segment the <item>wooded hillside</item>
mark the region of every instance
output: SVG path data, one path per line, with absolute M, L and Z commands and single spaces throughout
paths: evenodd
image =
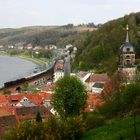
M 72 24 L 67 24 L 69 25 L 59 26 L 36 26 L 26 27 L 15 29 L 9 29 L 11 28 L 4 29 L 0 29 L 0 45 L 14 45 L 18 43 L 24 44 L 25 45 L 32 42 L 33 46 L 37 46 L 39 45 L 44 46 L 49 44 L 53 44 L 58 46 L 59 47 L 63 47 L 68 44 L 70 44 L 77 45 L 81 39 L 81 38 L 85 37 L 87 31 L 91 31 L 97 28 L 89 27 L 75 26 Z
M 111 74 L 113 72 L 117 69 L 119 47 L 122 45 L 125 40 L 126 34 L 126 30 L 125 28 L 128 23 L 129 27 L 129 30 L 130 28 L 129 35 L 131 44 L 135 47 L 136 55 L 138 59 L 140 55 L 140 13 L 133 13 L 129 15 L 125 15 L 124 17 L 114 20 L 110 21 L 106 23 L 100 28 L 98 30 L 88 34 L 87 38 L 80 44 L 78 48 L 78 52 L 73 65 L 74 69 L 79 70 L 93 70 L 93 68 L 95 72 L 107 72 Z

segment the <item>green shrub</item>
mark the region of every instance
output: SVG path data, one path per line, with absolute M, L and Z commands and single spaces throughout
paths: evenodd
M 105 121 L 105 119 L 102 115 L 90 113 L 89 115 L 88 113 L 88 115 L 85 121 L 86 121 L 87 129 L 90 129 L 104 125 Z
M 62 129 L 61 135 L 62 133 L 62 140 L 76 140 L 83 136 L 83 135 L 85 131 L 86 126 L 81 116 L 80 117 L 78 116 L 74 117 L 70 117 L 63 121 L 62 124 L 61 129 L 62 127 L 61 131 Z
M 6 130 L 4 136 L 3 135 L 3 140 L 76 140 L 83 136 L 83 135 L 85 131 L 85 124 L 81 116 L 80 118 L 79 116 L 66 118 L 65 120 L 61 120 L 57 118 L 54 116 L 49 116 L 46 120 L 45 122 L 39 123 L 35 121 L 28 122 L 24 122 L 17 124 L 13 129 L 12 127 Z
M 61 129 L 60 120 L 57 120 L 59 119 L 54 116 L 49 116 L 44 123 L 45 123 L 45 131 L 46 139 L 44 140 L 61 140 L 61 136 L 60 132 L 62 128 Z
M 5 133 L 3 137 L 3 140 L 39 140 L 37 139 L 42 140 L 44 140 L 46 136 L 45 137 L 44 125 L 37 123 L 34 121 L 30 122 L 23 122 L 18 124 L 13 128 L 14 127 L 9 128 L 6 132 L 5 130 Z
M 140 84 L 138 83 L 133 83 L 135 84 L 130 84 L 125 87 L 123 91 L 122 98 L 122 102 L 124 111 L 129 112 L 127 111 L 133 110 L 140 107 Z

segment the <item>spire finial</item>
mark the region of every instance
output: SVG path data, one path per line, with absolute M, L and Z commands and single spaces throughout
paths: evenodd
M 129 27 L 127 23 L 126 28 L 127 33 L 126 36 L 126 42 L 129 42 L 129 33 L 128 35 Z
M 126 27 L 126 31 L 129 31 L 129 25 L 127 23 Z

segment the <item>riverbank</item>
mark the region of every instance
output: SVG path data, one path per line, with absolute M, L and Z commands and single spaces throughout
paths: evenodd
M 49 60 L 45 58 L 38 58 L 32 57 L 28 55 L 27 55 L 22 54 L 18 55 L 18 57 L 25 60 L 30 61 L 38 65 L 40 70 L 43 71 L 47 69 L 48 67 L 48 62 Z
M 48 60 L 44 58 L 38 58 L 32 57 L 28 55 L 23 54 L 15 55 L 9 55 L 9 53 L 5 52 L 0 52 L 0 55 L 3 56 L 12 56 L 10 57 L 15 56 L 25 60 L 30 61 L 36 64 L 40 67 L 42 67 L 41 71 L 43 68 L 43 71 L 46 67 L 47 69 L 48 61 Z
M 44 61 L 40 59 L 33 57 L 33 58 L 29 56 L 25 55 L 18 55 L 18 57 L 26 60 L 31 61 L 35 63 L 40 65 L 41 64 L 45 64 L 46 66 L 47 61 Z
M 37 64 L 45 64 L 49 61 L 45 58 L 41 58 L 31 57 L 30 55 L 26 55 L 23 53 L 22 53 L 15 55 L 11 55 L 8 53 L 4 51 L 0 51 L 0 55 L 5 56 L 16 56 L 23 59 L 31 61 Z

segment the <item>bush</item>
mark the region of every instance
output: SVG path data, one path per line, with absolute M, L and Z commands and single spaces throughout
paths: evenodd
M 86 119 L 85 122 L 86 120 L 87 129 L 90 129 L 104 125 L 105 121 L 105 119 L 102 115 L 98 114 L 95 114 L 91 113 L 89 114 L 88 114 Z
M 123 91 L 122 100 L 123 107 L 126 112 L 140 107 L 140 93 L 139 95 L 140 91 L 140 84 L 134 83 L 135 84 L 130 84 L 125 87 Z
M 104 104 L 104 106 L 100 107 L 99 110 L 100 114 L 104 115 L 107 119 L 113 118 L 117 116 L 118 116 L 118 113 L 119 115 L 121 111 L 120 106 L 121 108 L 121 103 L 120 102 L 116 102 L 114 99 L 113 101 L 109 101 Z
M 61 129 L 64 131 L 64 129 L 62 129 L 60 124 L 60 120 L 59 120 L 54 116 L 50 116 L 46 119 L 45 124 L 45 131 L 46 135 L 45 133 L 46 137 L 46 140 L 61 140 L 61 133 L 60 135 Z
M 28 122 L 23 122 L 18 124 L 13 128 L 8 129 L 5 133 L 3 137 L 3 140 L 76 140 L 82 136 L 84 134 L 85 130 L 85 125 L 82 118 L 77 116 L 78 117 L 71 117 L 67 118 L 64 120 L 60 120 L 54 116 L 51 116 L 47 118 L 45 122 L 39 123 L 34 121 Z
M 42 140 L 46 139 L 45 138 L 44 125 L 36 123 L 37 122 L 34 121 L 30 122 L 24 122 L 20 123 L 16 126 L 13 128 L 14 127 L 9 128 L 6 132 L 5 130 L 5 133 L 3 137 L 3 140 L 39 140 L 37 139 Z
M 62 140 L 76 140 L 83 136 L 83 135 L 85 131 L 86 126 L 81 116 L 80 117 L 78 116 L 76 117 L 70 117 L 63 121 L 62 124 L 62 130 L 61 128 L 62 132 Z

